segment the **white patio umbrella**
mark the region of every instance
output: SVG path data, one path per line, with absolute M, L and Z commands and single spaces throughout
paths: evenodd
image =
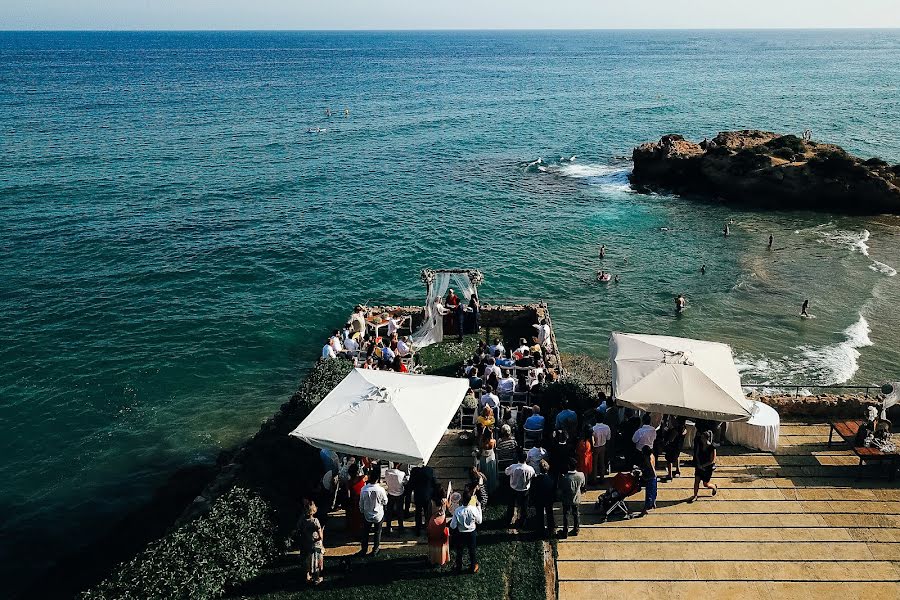
M 426 464 L 462 401 L 469 387 L 468 379 L 453 378 L 361 369 L 355 369 L 326 396 L 291 434 L 316 447 L 329 449 L 342 453 L 412 464 Z
M 744 396 L 730 346 L 720 343 L 667 336 L 619 333 L 615 331 L 610 338 L 610 360 L 612 365 L 613 395 L 620 404 L 648 412 L 655 412 L 716 421 L 745 421 L 751 417 L 752 403 Z

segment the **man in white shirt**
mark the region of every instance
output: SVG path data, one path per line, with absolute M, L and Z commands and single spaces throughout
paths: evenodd
M 396 519 L 401 534 L 405 530 L 403 520 L 403 504 L 405 493 L 405 486 L 408 480 L 408 475 L 403 465 L 398 463 L 392 468 L 388 469 L 385 473 L 385 479 L 387 486 L 388 501 L 385 527 L 386 533 L 390 534 L 392 522 Z
M 343 344 L 344 350 L 352 355 L 354 355 L 359 349 L 359 344 L 352 338 L 348 337 L 344 339 Z
M 500 368 L 496 364 L 494 359 L 490 358 L 486 364 L 483 377 L 486 382 L 492 373 L 496 374 L 498 380 L 502 377 L 502 373 Z
M 530 349 L 526 339 L 521 337 L 519 346 L 514 352 L 514 354 L 517 353 L 523 356 L 525 351 Z
M 526 456 L 526 463 L 537 473 L 541 461 L 547 459 L 548 452 L 539 445 L 536 445 L 529 449 Z
M 537 333 L 538 343 L 542 346 L 548 346 L 551 338 L 551 334 L 550 327 L 546 319 L 542 319 L 540 323 L 532 325 L 538 330 Z
M 518 462 L 506 468 L 504 473 L 509 477 L 512 493 L 507 510 L 507 520 L 511 523 L 515 522 L 517 528 L 522 529 L 526 522 L 528 506 L 528 493 L 532 480 L 536 474 L 535 470 L 527 464 L 525 454 L 520 452 Z
M 592 482 L 596 482 L 598 475 L 605 477 L 607 473 L 606 454 L 606 445 L 610 439 L 612 434 L 610 427 L 601 421 L 594 425 L 592 429 L 593 447 L 593 464 L 591 476 Z
M 454 510 L 449 526 L 454 532 L 452 538 L 455 542 L 456 550 L 456 573 L 462 573 L 462 552 L 464 548 L 468 550 L 470 569 L 470 573 L 478 573 L 479 565 L 477 561 L 476 532 L 476 527 L 482 523 L 482 513 L 480 505 L 469 489 L 464 489 L 459 507 Z
M 516 379 L 512 377 L 509 370 L 506 370 L 503 374 L 503 378 L 498 381 L 498 396 L 511 397 L 514 391 L 516 383 Z
M 387 322 L 387 335 L 390 339 L 400 328 L 401 318 L 396 316 L 390 316 Z
M 330 340 L 326 340 L 326 342 L 322 350 L 321 356 L 323 359 L 336 358 L 337 356 L 335 351 L 330 342 Z
M 341 342 L 340 334 L 339 330 L 334 330 L 333 334 L 330 339 L 329 342 L 336 354 L 340 354 L 343 350 L 343 346 Z
M 633 435 L 632 440 L 637 451 L 640 452 L 644 446 L 648 446 L 653 449 L 657 433 L 656 429 L 651 424 L 651 416 L 649 413 L 645 413 L 642 418 L 642 425 Z
M 397 352 L 401 357 L 405 357 L 410 354 L 411 348 L 407 337 L 403 336 L 405 337 L 399 339 L 397 343 Z
M 378 484 L 379 470 L 376 466 L 369 474 L 366 485 L 362 489 L 360 495 L 359 508 L 364 518 L 364 530 L 361 542 L 361 549 L 357 555 L 363 556 L 367 553 L 369 532 L 374 528 L 374 539 L 372 555 L 376 556 L 379 552 L 384 514 L 384 508 L 388 502 L 388 498 L 384 489 Z
M 498 396 L 493 393 L 493 389 L 489 385 L 485 385 L 483 389 L 484 390 L 479 400 L 479 407 L 480 411 L 483 411 L 485 405 L 490 406 L 495 416 L 499 415 L 498 411 L 499 411 L 500 404 Z

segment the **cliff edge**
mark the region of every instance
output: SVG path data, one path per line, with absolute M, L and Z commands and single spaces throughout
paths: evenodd
M 639 191 L 669 191 L 686 194 L 702 194 L 723 202 L 789 210 L 811 210 L 857 214 L 900 213 L 900 165 L 893 166 L 877 158 L 863 160 L 852 156 L 836 145 L 819 143 L 794 136 L 756 130 L 721 132 L 715 138 L 697 143 L 686 140 L 680 135 L 665 135 L 657 142 L 643 144 L 633 150 L 634 169 L 631 178 L 632 185 Z

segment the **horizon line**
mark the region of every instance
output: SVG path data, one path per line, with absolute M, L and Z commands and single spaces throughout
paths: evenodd
M 801 27 L 787 26 L 765 27 L 724 27 L 613 27 L 603 28 L 583 27 L 561 28 L 480 28 L 476 27 L 468 28 L 443 27 L 425 28 L 353 28 L 279 28 L 275 29 L 253 28 L 102 28 L 95 29 L 87 28 L 40 28 L 18 29 L 0 29 L 0 33 L 53 33 L 76 32 L 94 33 L 117 32 L 129 33 L 198 32 L 250 32 L 263 33 L 320 32 L 324 33 L 353 32 L 527 32 L 561 32 L 574 31 L 581 32 L 630 31 L 900 31 L 900 27 Z

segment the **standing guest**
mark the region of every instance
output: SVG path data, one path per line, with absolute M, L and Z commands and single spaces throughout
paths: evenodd
M 472 326 L 472 332 L 476 334 L 480 332 L 480 303 L 477 294 L 473 293 L 470 299 L 468 307 L 471 314 Z
M 592 431 L 593 450 L 594 454 L 593 459 L 593 469 L 591 475 L 592 482 L 597 482 L 598 476 L 605 478 L 607 471 L 607 464 L 606 453 L 607 445 L 612 435 L 611 428 L 601 420 L 593 426 Z
M 465 324 L 465 313 L 466 307 L 460 302 L 454 307 L 454 317 L 457 329 L 458 337 L 458 341 L 462 342 L 463 340 Z
M 483 431 L 480 444 L 480 456 L 479 460 L 480 470 L 486 477 L 487 490 L 491 495 L 495 491 L 498 483 L 497 464 L 495 453 L 496 442 L 493 436 L 493 430 L 489 428 L 484 428 Z M 489 406 L 484 408 L 489 411 Z
M 651 424 L 651 414 L 645 413 L 641 420 L 641 425 L 634 433 L 631 438 L 637 452 L 642 452 L 643 447 L 646 446 L 653 448 L 657 434 L 656 430 Z
M 477 573 L 480 569 L 477 559 L 476 527 L 483 522 L 481 509 L 477 502 L 472 502 L 473 498 L 471 490 L 465 489 L 459 507 L 455 510 L 450 523 L 450 528 L 455 530 L 454 537 L 456 549 L 456 573 L 462 573 L 462 552 L 464 548 L 468 550 L 470 569 L 470 573 Z
M 546 460 L 542 460 L 539 464 L 539 470 L 531 484 L 530 495 L 532 503 L 535 507 L 539 533 L 542 537 L 551 536 L 555 533 L 555 521 L 553 513 L 556 491 L 556 483 L 549 474 L 550 467 Z
M 679 416 L 669 415 L 666 431 L 666 438 L 663 445 L 664 456 L 667 462 L 667 478 L 670 482 L 673 477 L 680 477 L 681 474 L 680 469 L 679 457 L 686 435 L 686 418 Z
M 505 472 L 506 468 L 515 462 L 518 452 L 518 445 L 515 438 L 512 433 L 512 427 L 508 424 L 504 424 L 501 428 L 500 438 L 497 442 L 495 450 L 498 472 Z
M 352 332 L 364 336 L 366 329 L 365 313 L 362 306 L 358 305 L 355 308 L 350 321 Z
M 385 473 L 385 479 L 387 486 L 388 501 L 387 506 L 385 526 L 386 533 L 390 534 L 393 521 L 396 520 L 401 533 L 405 531 L 403 520 L 403 503 L 405 495 L 405 486 L 408 481 L 408 475 L 402 464 L 397 463 L 393 468 L 387 469 Z
M 347 523 L 347 534 L 352 538 L 358 538 L 362 535 L 363 527 L 363 519 L 359 507 L 362 490 L 366 484 L 366 480 L 361 471 L 360 463 L 354 462 L 348 466 L 348 479 L 349 505 L 345 511 Z
M 576 445 L 576 449 L 577 469 L 586 477 L 591 476 L 594 472 L 593 461 L 592 432 L 590 428 L 586 427 L 583 435 Z
M 407 485 L 412 491 L 412 499 L 415 505 L 414 519 L 416 536 L 420 535 L 423 523 L 423 517 L 427 517 L 430 504 L 438 488 L 438 484 L 432 467 L 426 465 L 414 467 L 411 471 Z M 446 499 L 446 492 L 441 496 Z
M 560 484 L 561 492 L 563 517 L 562 528 L 559 532 L 559 537 L 564 538 L 570 536 L 577 536 L 579 532 L 580 522 L 580 516 L 579 507 L 581 499 L 581 495 L 585 488 L 585 474 L 577 469 L 577 463 L 573 457 L 569 462 L 567 471 L 561 478 Z M 573 519 L 573 529 L 568 532 L 568 516 L 571 511 Z
M 402 318 L 396 315 L 392 315 L 388 318 L 387 325 L 387 334 L 388 338 L 392 338 L 398 333 L 401 326 Z
M 526 460 L 527 464 L 533 468 L 536 472 L 539 468 L 540 461 L 545 460 L 548 456 L 548 452 L 539 444 L 534 446 L 527 451 Z
M 441 566 L 450 562 L 449 543 L 449 528 L 446 516 L 447 504 L 447 494 L 445 488 L 437 488 L 431 503 L 431 509 L 426 531 L 428 544 L 428 558 L 432 566 Z
M 537 324 L 532 325 L 537 329 L 537 340 L 539 345 L 543 347 L 549 346 L 551 339 L 551 330 L 546 317 Z
M 574 458 L 575 450 L 575 446 L 566 429 L 560 429 L 553 432 L 552 441 L 549 448 L 549 462 L 551 469 L 551 473 L 556 479 L 566 471 L 570 458 Z
M 578 423 L 578 417 L 576 413 L 568 407 L 568 403 L 565 399 L 560 403 L 561 409 L 555 418 L 555 428 L 558 430 L 565 430 L 570 434 L 574 433 Z
M 363 556 L 368 552 L 368 546 L 369 532 L 374 529 L 374 539 L 372 556 L 377 556 L 380 551 L 380 545 L 384 515 L 384 508 L 388 502 L 387 494 L 382 486 L 378 482 L 380 475 L 377 464 L 368 477 L 368 481 L 360 492 L 359 509 L 363 516 L 365 522 L 361 540 L 361 549 L 357 555 Z
M 319 521 L 315 516 L 317 512 L 317 508 L 314 502 L 310 500 L 303 500 L 302 516 L 297 528 L 300 540 L 302 563 L 306 572 L 306 582 L 318 585 L 322 582 L 324 565 L 324 531 Z
M 525 462 L 525 454 L 520 452 L 519 461 L 506 469 L 505 474 L 509 476 L 510 486 L 513 492 L 508 505 L 507 516 L 507 521 L 512 523 L 516 517 L 515 526 L 520 529 L 524 527 L 528 511 L 528 497 L 531 481 L 535 476 L 535 470 Z
M 717 484 L 709 484 L 715 468 L 716 456 L 716 451 L 713 442 L 713 432 L 709 429 L 696 436 L 694 444 L 694 456 L 695 470 L 694 493 L 689 502 L 693 502 L 697 499 L 699 492 L 699 487 L 701 482 L 706 489 L 712 489 L 712 496 L 717 495 Z
M 643 483 L 645 490 L 645 504 L 639 516 L 646 516 L 649 510 L 656 508 L 657 490 L 657 477 L 655 469 L 655 458 L 650 446 L 645 445 L 641 450 L 641 458 L 642 456 L 641 468 Z

